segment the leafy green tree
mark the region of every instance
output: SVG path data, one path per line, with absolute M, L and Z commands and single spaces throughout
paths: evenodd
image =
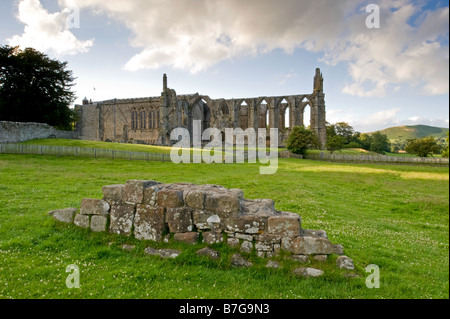
M 405 150 L 404 149 L 406 145 L 406 141 L 396 139 L 391 145 L 391 149 L 393 153 L 397 153 L 401 150 Z
M 391 144 L 386 134 L 382 134 L 381 132 L 377 131 L 371 135 L 371 139 L 372 139 L 369 150 L 373 152 L 381 154 L 385 154 L 385 152 L 390 152 L 390 146 Z
M 32 48 L 22 50 L 18 47 L 0 46 L 0 119 L 7 121 L 46 123 L 61 129 L 71 129 L 74 113 L 68 106 L 75 100 L 75 94 L 71 91 L 74 79 L 72 71 L 66 70 L 67 63 L 51 59 L 46 55 Z
M 352 142 L 352 138 L 355 132 L 353 127 L 348 124 L 349 123 L 343 122 L 339 122 L 334 125 L 334 130 L 335 128 L 336 135 L 340 136 L 344 138 L 344 144 L 348 144 L 348 143 Z
M 448 158 L 449 156 L 449 132 L 447 132 L 447 136 L 445 140 L 446 141 L 446 145 L 443 150 L 442 153 L 442 157 L 444 157 Z
M 406 152 L 417 155 L 420 157 L 427 157 L 433 154 L 438 154 L 441 150 L 440 146 L 438 145 L 436 140 L 435 138 L 430 136 L 431 137 L 427 137 L 419 139 L 408 139 L 405 148 Z
M 327 123 L 326 131 L 327 133 L 327 138 L 326 149 L 331 152 L 329 153 L 331 154 L 336 151 L 342 149 L 346 140 L 345 137 L 337 134 L 337 124 L 331 124 Z
M 293 153 L 298 154 L 305 154 L 308 149 L 314 148 L 318 148 L 320 145 L 318 138 L 315 132 L 310 130 L 303 127 L 297 126 L 293 128 L 291 133 L 288 138 L 287 143 L 287 149 Z
M 373 141 L 373 137 L 371 135 L 367 134 L 361 134 L 359 139 L 359 143 L 360 143 L 362 148 L 368 151 L 370 150 L 371 145 Z
M 336 136 L 328 137 L 327 138 L 326 148 L 330 153 L 331 154 L 334 152 L 343 148 L 345 142 L 345 138 L 343 136 L 335 135 Z

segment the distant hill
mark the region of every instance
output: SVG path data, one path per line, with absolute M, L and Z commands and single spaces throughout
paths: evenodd
M 421 138 L 425 137 L 432 136 L 438 139 L 445 139 L 446 135 L 449 130 L 448 128 L 442 128 L 424 125 L 419 125 L 409 126 L 401 126 L 388 128 L 380 131 L 382 134 L 386 134 L 389 140 L 393 141 L 398 140 L 406 140 L 410 138 Z

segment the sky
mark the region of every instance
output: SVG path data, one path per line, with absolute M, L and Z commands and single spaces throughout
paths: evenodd
M 75 89 L 78 105 L 84 97 L 97 101 L 116 98 L 130 98 L 160 96 L 162 89 L 162 79 L 164 72 L 168 77 L 168 86 L 180 94 L 200 93 L 214 99 L 312 94 L 315 69 L 320 68 L 324 77 L 324 85 L 328 123 L 335 123 L 345 121 L 361 132 L 371 132 L 393 126 L 420 124 L 449 128 L 449 2 L 442 0 L 429 1 L 415 0 L 382 0 L 378 1 L 332 0 L 132 0 L 1 0 L 0 5 L 0 45 L 32 47 L 55 59 L 68 62 L 68 67 L 77 79 Z

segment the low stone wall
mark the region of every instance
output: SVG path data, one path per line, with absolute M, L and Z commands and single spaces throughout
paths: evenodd
M 318 260 L 326 260 L 327 256 L 334 253 L 343 255 L 343 245 L 333 245 L 328 239 L 325 231 L 302 229 L 300 216 L 296 213 L 276 211 L 274 207 L 274 201 L 269 199 L 259 199 L 253 200 L 245 199 L 241 189 L 229 189 L 216 185 L 198 185 L 181 183 L 175 184 L 163 184 L 155 181 L 131 180 L 124 185 L 103 186 L 103 199 L 82 199 L 80 209 L 74 208 L 52 211 L 48 213 L 57 220 L 90 229 L 95 232 L 107 232 L 128 236 L 133 236 L 138 240 L 167 241 L 171 239 L 189 244 L 203 243 L 210 244 L 225 242 L 229 245 L 239 247 L 240 251 L 251 253 L 254 249 L 259 257 L 270 257 L 276 255 L 282 250 L 289 252 L 295 260 L 306 261 L 311 254 Z
M 0 121 L 0 143 L 13 143 L 22 142 L 35 139 L 48 138 L 56 138 L 73 139 L 77 138 L 77 131 L 63 131 L 55 129 L 55 128 L 44 123 L 15 122 Z

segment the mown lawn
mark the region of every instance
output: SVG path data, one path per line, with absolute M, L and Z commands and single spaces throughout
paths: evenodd
M 259 164 L 188 164 L 66 157 L 15 155 L 0 155 L 0 298 L 294 298 L 449 298 L 449 169 L 444 167 L 342 164 L 290 159 L 280 159 L 278 173 L 272 175 L 259 175 Z M 324 277 L 313 279 L 304 279 L 293 276 L 290 271 L 301 264 L 288 260 L 282 261 L 283 269 L 266 269 L 264 261 L 252 255 L 248 256 L 256 265 L 248 269 L 235 269 L 230 266 L 230 257 L 236 251 L 224 245 L 215 245 L 222 257 L 215 262 L 194 255 L 202 245 L 190 246 L 169 244 L 181 249 L 183 253 L 175 260 L 165 260 L 144 255 L 144 247 L 168 247 L 168 244 L 157 244 L 109 234 L 97 234 L 73 226 L 56 223 L 46 213 L 54 208 L 79 207 L 82 197 L 102 198 L 102 185 L 124 183 L 130 179 L 152 179 L 164 182 L 191 182 L 199 184 L 219 184 L 229 188 L 242 188 L 246 198 L 272 198 L 276 204 L 276 209 L 295 212 L 301 215 L 304 228 L 324 229 L 332 242 L 343 244 L 345 254 L 355 261 L 357 278 L 345 278 L 346 271 L 335 269 L 335 255 L 325 264 L 312 263 L 307 266 L 322 268 L 326 273 Z M 381 285 L 379 289 L 366 289 L 364 267 L 373 263 L 380 267 Z M 66 267 L 71 264 L 79 265 L 81 289 L 66 289 Z M 134 244 L 136 248 L 131 253 L 120 249 L 122 243 Z

